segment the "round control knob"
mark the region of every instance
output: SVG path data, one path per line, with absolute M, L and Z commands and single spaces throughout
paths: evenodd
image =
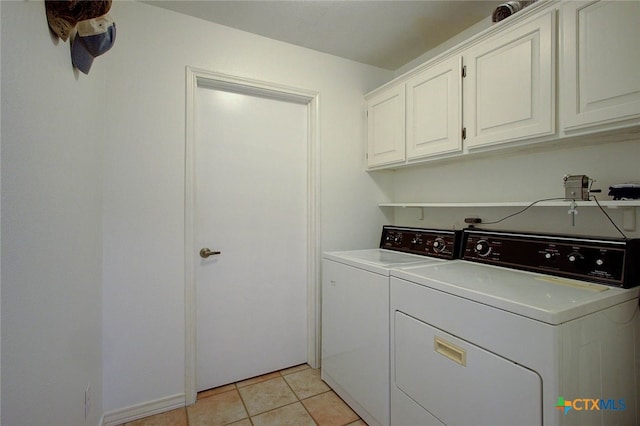
M 552 257 L 551 253 L 546 253 L 545 256 L 546 259 L 551 259 Z
M 479 240 L 476 244 L 474 248 L 474 250 L 476 254 L 482 257 L 488 256 L 491 252 L 491 247 L 488 242 L 489 241 L 483 240 Z
M 445 250 L 446 246 L 444 239 L 440 238 L 436 238 L 436 239 L 433 243 L 433 250 L 437 253 L 439 253 Z
M 602 259 L 597 259 L 595 263 L 596 263 L 597 266 L 602 266 L 604 264 L 604 260 Z
M 583 256 L 579 253 L 577 252 L 573 252 L 569 254 L 567 258 L 570 263 L 577 263 L 583 260 Z

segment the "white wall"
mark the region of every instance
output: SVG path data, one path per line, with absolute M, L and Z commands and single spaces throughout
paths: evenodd
M 322 250 L 377 245 L 378 231 L 386 219 L 375 203 L 388 197 L 382 189 L 390 176 L 382 177 L 380 187 L 364 170 L 364 93 L 391 79 L 393 73 L 231 29 L 140 3 L 114 2 L 111 12 L 117 24 L 118 32 L 116 45 L 103 60 L 107 65 L 107 137 L 104 154 L 104 258 L 103 311 L 104 409 L 108 413 L 184 392 L 184 230 L 185 66 L 189 66 L 316 91 L 320 93 L 321 193 Z M 261 206 L 255 205 L 257 215 Z
M 2 249 L 2 423 L 8 425 L 30 425 L 34 426 L 98 424 L 102 411 L 101 328 L 101 147 L 104 141 L 105 89 L 105 71 L 97 65 L 89 76 L 74 74 L 69 55 L 69 45 L 52 37 L 47 26 L 43 2 L 3 2 L 1 11 L 2 69 L 1 81 L 2 101 Z M 91 386 L 91 411 L 85 424 L 84 409 L 84 392 L 89 382 Z

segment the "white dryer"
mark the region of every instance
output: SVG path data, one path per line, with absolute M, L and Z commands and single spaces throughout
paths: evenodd
M 441 264 L 457 256 L 460 232 L 389 226 L 384 226 L 382 232 L 380 248 L 326 253 L 323 258 L 322 273 L 322 342 L 321 377 L 369 426 L 390 424 L 389 339 L 389 276 L 392 268 L 411 265 Z
M 637 241 L 551 236 L 464 230 L 462 259 L 436 265 L 408 267 L 392 271 L 391 284 L 391 423 L 395 426 L 433 426 L 637 425 L 640 390 L 638 381 L 640 322 L 638 303 L 639 287 L 623 288 L 640 284 L 637 280 L 638 254 Z

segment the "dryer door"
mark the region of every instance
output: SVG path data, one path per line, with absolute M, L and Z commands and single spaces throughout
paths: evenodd
M 446 425 L 490 425 L 495 426 L 542 425 L 541 379 L 536 373 L 486 350 L 464 341 L 396 310 L 394 314 L 394 339 L 395 363 L 394 370 L 395 386 Z

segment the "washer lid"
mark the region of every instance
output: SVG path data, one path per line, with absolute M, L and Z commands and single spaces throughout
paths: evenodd
M 352 266 L 368 269 L 374 272 L 389 275 L 389 269 L 399 267 L 411 265 L 440 263 L 445 262 L 445 260 L 383 249 L 366 249 L 362 250 L 358 250 L 335 252 L 328 252 L 324 253 L 324 258 L 348 264 Z
M 438 264 L 403 268 L 391 271 L 391 275 L 432 288 L 550 324 L 560 324 L 574 319 L 638 297 L 640 287 L 623 289 L 581 281 L 487 265 L 456 260 Z

